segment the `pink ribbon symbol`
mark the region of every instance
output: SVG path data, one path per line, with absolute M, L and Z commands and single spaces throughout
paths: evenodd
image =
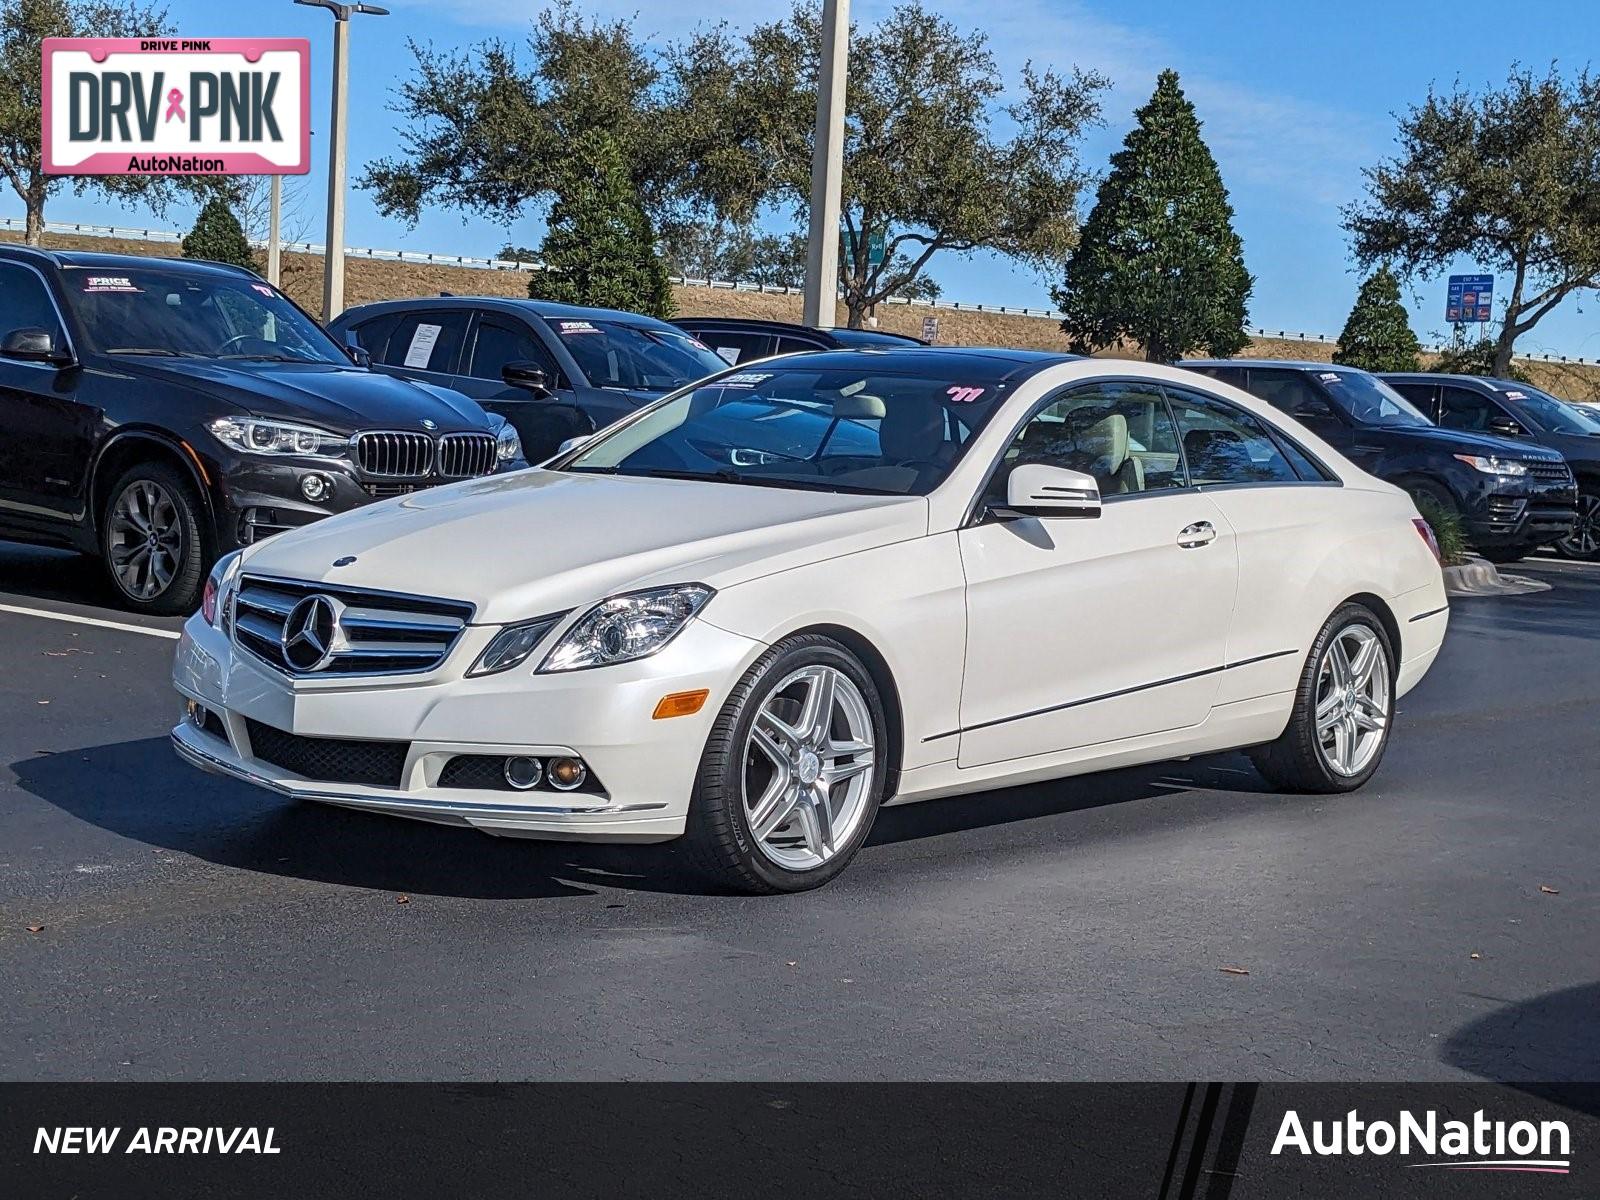
M 175 117 L 181 121 L 186 120 L 186 116 L 182 106 L 183 94 L 180 89 L 174 88 L 168 94 L 169 105 L 165 115 L 164 122 L 169 122 Z

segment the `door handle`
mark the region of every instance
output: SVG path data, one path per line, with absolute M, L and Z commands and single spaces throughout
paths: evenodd
M 1215 528 L 1210 521 L 1201 521 L 1189 525 L 1179 531 L 1176 539 L 1178 546 L 1185 549 L 1202 547 L 1212 542 L 1216 536 Z

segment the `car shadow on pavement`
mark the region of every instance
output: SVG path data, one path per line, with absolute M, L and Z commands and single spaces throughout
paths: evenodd
M 0 578 L 5 581 L 2 590 L 12 594 L 40 599 L 112 608 L 119 607 L 114 590 L 101 566 L 93 558 L 72 551 L 30 546 L 0 540 Z
M 631 846 L 494 838 L 480 832 L 283 799 L 241 783 L 193 771 L 176 762 L 166 738 L 150 738 L 38 755 L 9 765 L 21 788 L 73 816 L 126 838 L 230 868 L 376 890 L 477 899 L 521 899 L 595 895 L 598 885 L 671 894 L 706 894 L 706 884 L 684 869 L 673 845 Z M 944 836 L 1200 789 L 1262 793 L 1267 789 L 1242 757 L 1232 756 L 1100 775 L 890 808 L 881 813 L 868 846 Z
M 1600 1038 L 1596 1034 L 1596 1019 L 1600 1012 L 1600 983 L 1591 983 L 1551 992 L 1522 1001 L 1508 1002 L 1484 995 L 1478 998 L 1495 1002 L 1500 1006 L 1457 1030 L 1447 1039 L 1441 1052 L 1446 1063 L 1490 1080 L 1565 1081 L 1600 1081 Z

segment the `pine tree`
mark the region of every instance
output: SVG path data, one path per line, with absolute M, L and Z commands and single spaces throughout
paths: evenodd
M 182 239 L 182 253 L 184 257 L 232 264 L 254 270 L 255 265 L 251 249 L 242 227 L 224 197 L 217 196 L 207 201 L 200 211 L 191 232 Z
M 1248 299 L 1255 282 L 1244 268 L 1241 241 L 1232 226 L 1232 210 L 1215 161 L 1200 135 L 1200 124 L 1173 70 L 1164 70 L 1150 101 L 1136 113 L 1136 125 L 1115 155 L 1053 300 L 1066 316 L 1061 325 L 1075 351 L 1090 352 L 1131 340 L 1141 344 L 1148 361 L 1166 362 L 1199 348 L 1219 357 L 1236 353 L 1248 343 L 1243 330 Z
M 1410 326 L 1408 314 L 1402 302 L 1398 279 L 1385 264 L 1362 283 L 1354 306 L 1339 338 L 1339 346 L 1332 359 L 1335 363 L 1371 371 L 1414 371 L 1418 369 L 1419 340 Z
M 613 137 L 601 131 L 591 131 L 574 140 L 556 186 L 557 198 L 552 207 L 539 255 L 547 270 L 534 273 L 529 284 L 530 296 L 564 303 L 622 309 L 667 319 L 675 312 L 672 291 L 665 265 L 654 247 L 655 237 Z

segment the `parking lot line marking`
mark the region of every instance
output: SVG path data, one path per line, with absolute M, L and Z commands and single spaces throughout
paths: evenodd
M 0 604 L 0 611 L 53 620 L 87 625 L 156 637 L 171 640 L 179 640 L 179 632 L 151 628 L 124 623 L 45 610 Z

